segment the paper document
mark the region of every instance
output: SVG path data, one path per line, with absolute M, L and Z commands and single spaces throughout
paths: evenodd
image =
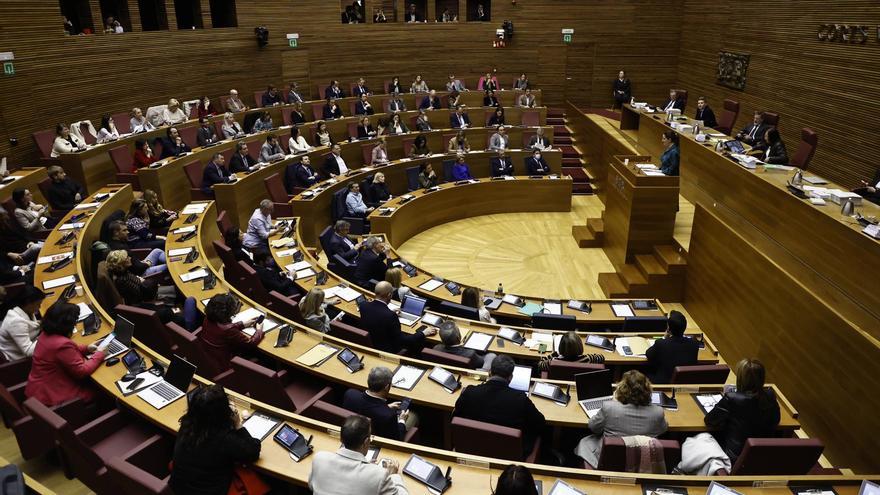
M 360 292 L 350 287 L 337 286 L 334 291 L 336 296 L 339 297 L 347 302 L 353 301 L 362 294 Z
M 277 427 L 280 421 L 271 417 L 258 413 L 253 413 L 242 425 L 254 439 L 261 440 L 266 437 L 269 433 Z
M 534 303 L 529 302 L 524 305 L 518 309 L 519 313 L 529 316 L 531 316 L 535 313 L 542 313 L 544 308 L 542 307 L 544 306 Z
M 201 204 L 192 204 L 185 207 L 181 212 L 181 216 L 188 216 L 194 214 L 198 215 L 202 214 L 205 210 L 207 205 L 205 202 Z
M 77 322 L 83 321 L 89 316 L 93 314 L 93 312 L 89 306 L 85 303 L 80 302 L 76 304 L 79 308 L 79 316 Z
M 536 350 L 539 348 L 540 344 L 544 344 L 546 349 L 549 350 L 553 349 L 554 341 L 553 335 L 549 333 L 537 332 L 533 332 L 530 338 L 525 341 L 525 345 L 531 349 Z
M 267 333 L 280 325 L 280 323 L 270 317 L 266 317 L 262 323 L 264 333 Z M 252 326 L 242 329 L 242 332 L 249 336 L 253 336 L 256 330 L 255 327 Z
M 76 210 L 82 210 L 87 209 L 94 208 L 100 205 L 100 203 L 80 203 L 73 208 Z
M 451 372 L 439 367 L 434 367 L 428 376 L 440 382 L 444 382 L 453 376 Z
M 401 365 L 392 377 L 392 385 L 395 387 L 410 390 L 414 387 L 425 371 L 425 370 L 411 366 L 405 365 Z
M 435 279 L 432 279 L 425 282 L 418 286 L 421 289 L 428 291 L 432 291 L 443 285 L 443 281 Z
M 557 479 L 550 491 L 548 495 L 584 495 L 584 493 L 576 489 L 562 480 Z
M 505 327 L 501 327 L 498 331 L 498 336 L 511 341 L 517 338 L 518 332 L 512 329 Z
M 511 294 L 507 294 L 502 297 L 502 301 L 509 304 L 514 305 L 518 305 L 521 301 L 519 297 Z
M 535 385 L 533 391 L 535 394 L 544 396 L 549 397 L 553 397 L 557 388 L 556 386 L 542 382 L 535 382 Z
M 711 411 L 715 406 L 722 398 L 722 394 L 700 394 L 695 396 L 696 399 L 707 413 Z
M 464 345 L 465 348 L 467 348 L 483 352 L 487 349 L 492 341 L 493 336 L 488 334 L 477 332 L 472 332 L 467 340 Z
M 181 256 L 189 254 L 193 249 L 192 247 L 188 247 L 186 248 L 172 249 L 168 251 L 168 256 L 171 257 Z
M 630 317 L 635 316 L 632 310 L 628 304 L 622 303 L 616 304 L 612 302 L 611 307 L 613 312 L 616 317 Z
M 144 371 L 136 375 L 135 379 L 140 378 L 144 380 L 134 388 L 128 388 L 132 385 L 133 381 L 124 382 L 120 380 L 116 382 L 116 384 L 120 391 L 125 395 L 132 394 L 150 387 L 150 386 L 154 385 L 163 379 L 163 378 L 148 371 Z
M 37 261 L 37 265 L 51 263 L 72 257 L 73 253 L 72 251 L 69 252 L 56 254 L 54 255 L 39 257 Z
M 648 176 L 656 177 L 661 176 L 665 176 L 665 175 L 662 171 L 658 170 L 655 170 L 649 169 L 647 170 L 643 170 L 643 173 Z
M 299 251 L 297 248 L 292 248 L 290 249 L 282 250 L 275 253 L 277 257 L 288 257 L 292 256 Z
M 510 388 L 524 392 L 528 392 L 531 379 L 531 368 L 526 366 L 515 366 L 514 369 L 512 378 L 509 384 Z
M 200 279 L 208 276 L 208 272 L 205 268 L 201 268 L 192 272 L 188 272 L 181 274 L 181 280 L 184 282 L 188 282 L 194 280 Z
M 826 184 L 829 182 L 828 181 L 822 178 L 814 176 L 805 176 L 804 175 L 803 180 L 810 183 L 811 184 Z
M 636 167 L 643 170 L 653 169 L 657 169 L 657 166 L 653 164 L 636 164 Z
M 183 234 L 193 232 L 195 232 L 197 227 L 194 225 L 190 225 L 192 226 L 182 227 L 174 230 L 173 233 L 176 234 Z
M 629 347 L 632 352 L 631 356 L 643 356 L 648 348 L 653 342 L 653 340 L 649 342 L 648 339 L 636 336 L 629 336 L 627 337 L 619 337 L 615 339 L 615 347 L 617 352 L 621 355 L 628 355 L 623 352 L 623 347 Z
M 324 361 L 336 353 L 338 349 L 327 344 L 319 343 L 296 359 L 297 362 L 306 366 L 315 366 Z
M 288 272 L 294 272 L 306 269 L 307 268 L 311 268 L 311 263 L 306 260 L 286 265 L 285 268 Z
M 232 323 L 246 322 L 257 318 L 260 316 L 264 316 L 262 312 L 255 308 L 249 308 L 233 316 Z
M 77 280 L 74 275 L 70 275 L 65 277 L 49 280 L 43 282 L 43 289 L 50 289 L 73 283 Z
M 432 464 L 416 456 L 412 456 L 410 461 L 406 465 L 407 471 L 417 478 L 423 481 L 427 481 L 431 474 L 434 468 Z
M 290 237 L 285 237 L 271 241 L 271 245 L 275 248 L 279 248 L 284 246 L 294 241 L 294 239 Z
M 544 314 L 558 315 L 562 315 L 562 304 L 557 302 L 543 302 Z
M 316 275 L 316 272 L 310 267 L 305 269 L 296 271 L 294 276 L 295 280 L 298 280 L 310 277 Z
M 84 226 L 84 222 L 74 222 L 72 223 L 68 223 L 64 224 L 59 227 L 59 230 L 63 231 L 82 228 Z

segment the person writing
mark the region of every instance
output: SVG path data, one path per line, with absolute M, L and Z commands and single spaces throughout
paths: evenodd
M 466 136 L 463 130 L 459 130 L 456 135 L 452 137 L 449 141 L 448 148 L 448 153 L 468 152 L 470 151 L 470 147 Z
M 233 295 L 223 293 L 212 296 L 205 308 L 205 316 L 202 327 L 202 331 L 198 334 L 198 338 L 206 353 L 212 360 L 218 369 L 225 370 L 229 369 L 232 357 L 242 350 L 250 350 L 255 348 L 263 338 L 262 323 L 256 323 L 256 320 L 232 323 L 233 318 L 239 311 L 242 303 Z M 254 328 L 254 332 L 250 337 L 242 331 L 246 328 Z
M 496 356 L 494 353 L 479 353 L 472 349 L 467 348 L 462 345 L 462 338 L 460 330 L 453 320 L 443 320 L 439 327 L 439 335 L 442 343 L 434 346 L 434 350 L 452 354 L 469 359 L 469 366 L 474 369 L 479 369 L 485 371 L 489 371 L 492 363 Z
M 428 147 L 427 137 L 423 134 L 419 134 L 415 139 L 412 147 L 410 153 L 410 158 L 419 158 L 431 155 L 431 151 Z
M 470 127 L 471 123 L 468 114 L 464 110 L 464 105 L 460 105 L 456 107 L 456 111 L 450 117 L 450 127 L 457 129 L 464 129 Z
M 227 176 L 231 173 L 245 173 L 253 168 L 258 166 L 257 160 L 251 157 L 248 152 L 247 144 L 243 141 L 238 141 L 235 146 L 235 153 L 231 156 L 230 161 L 229 173 L 226 174 Z M 224 158 L 221 154 L 220 158 Z M 210 168 L 210 164 L 206 169 Z M 217 163 L 216 158 L 214 163 Z M 222 161 L 220 163 L 222 166 Z

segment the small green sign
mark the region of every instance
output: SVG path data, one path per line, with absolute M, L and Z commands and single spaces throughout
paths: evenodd
M 15 71 L 14 67 L 13 62 L 4 62 L 3 67 L 3 71 L 4 75 L 10 76 L 15 74 Z
M 572 41 L 572 35 L 570 34 L 565 34 L 564 33 L 563 38 L 564 43 L 571 43 Z
M 287 41 L 289 41 L 289 46 L 292 48 L 297 48 L 298 44 L 298 39 L 294 38 L 291 38 Z

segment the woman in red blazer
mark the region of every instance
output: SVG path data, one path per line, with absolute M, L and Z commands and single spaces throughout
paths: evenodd
M 64 302 L 57 302 L 49 308 L 42 322 L 42 330 L 36 346 L 25 392 L 26 396 L 35 398 L 47 406 L 56 405 L 77 398 L 90 402 L 94 400 L 97 392 L 86 380 L 103 362 L 105 354 L 93 344 L 88 346 L 77 344 L 70 339 L 79 315 L 79 308 L 75 305 Z M 85 357 L 92 352 L 90 357 Z
M 217 294 L 210 299 L 205 309 L 205 317 L 201 331 L 198 336 L 200 343 L 205 351 L 212 359 L 220 370 L 226 370 L 230 368 L 230 362 L 236 352 L 244 348 L 255 348 L 263 338 L 262 323 L 256 324 L 255 320 L 233 323 L 232 320 L 239 310 L 242 302 L 230 294 Z M 254 333 L 251 337 L 241 331 L 245 328 L 256 328 Z
M 138 139 L 135 143 L 135 149 L 133 161 L 136 168 L 143 168 L 148 166 L 156 161 L 156 159 L 150 146 L 148 141 L 144 139 Z

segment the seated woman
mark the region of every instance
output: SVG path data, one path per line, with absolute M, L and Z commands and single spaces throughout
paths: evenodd
M 16 206 L 14 212 L 15 218 L 19 225 L 25 232 L 32 233 L 44 232 L 50 229 L 57 223 L 48 216 L 48 207 L 44 205 L 40 205 L 34 202 L 32 194 L 29 189 L 18 188 L 13 191 L 12 198 Z
M 479 313 L 480 322 L 495 323 L 495 319 L 491 317 L 490 313 L 483 305 L 479 290 L 474 287 L 467 287 L 462 291 L 461 301 L 461 305 L 477 309 Z
M 457 107 L 461 103 L 460 92 L 456 90 L 454 90 L 448 94 L 447 98 L 448 108 L 453 109 Z
M 376 132 L 372 125 L 371 125 L 369 117 L 363 117 L 360 121 L 357 127 L 357 139 L 364 139 L 371 138 L 376 136 Z
M 117 140 L 120 136 L 113 119 L 110 115 L 106 114 L 102 116 L 101 125 L 96 138 L 98 144 L 102 144 L 111 142 Z
M 57 158 L 64 153 L 72 153 L 84 150 L 86 147 L 86 143 L 79 137 L 71 133 L 69 127 L 65 124 L 58 123 L 56 127 L 56 137 L 53 143 L 53 147 L 50 156 L 53 158 Z
M 665 418 L 664 411 L 660 406 L 651 404 L 651 384 L 643 374 L 635 370 L 631 370 L 624 373 L 615 390 L 614 399 L 604 402 L 600 410 L 589 419 L 588 426 L 593 434 L 583 437 L 574 452 L 592 466 L 597 467 L 603 437 L 618 437 L 640 435 L 656 437 L 666 432 L 668 426 Z
M 735 464 L 748 438 L 757 437 L 773 437 L 780 420 L 780 408 L 772 388 L 765 388 L 765 368 L 758 359 L 743 359 L 735 366 L 736 390 L 726 390 L 721 399 L 704 418 L 705 424 L 715 431 L 713 436 L 730 459 L 731 464 Z
M 306 123 L 306 119 L 305 114 L 303 110 L 301 102 L 298 101 L 294 103 L 294 108 L 291 110 L 290 115 L 291 124 L 294 126 L 299 126 Z
M 488 123 L 487 127 L 494 127 L 501 126 L 505 125 L 505 118 L 504 107 L 498 106 L 493 113 Z
M 423 109 L 419 109 L 416 121 L 416 127 L 418 131 L 423 132 L 432 130 L 432 127 L 430 123 L 426 111 Z
M 380 137 L 376 145 L 371 152 L 371 158 L 370 165 L 375 166 L 381 166 L 386 165 L 389 163 L 387 151 L 386 146 L 386 141 L 384 136 Z
M 77 344 L 71 339 L 80 311 L 77 305 L 59 301 L 52 305 L 47 311 L 41 323 L 41 330 L 34 353 L 25 391 L 25 396 L 34 398 L 48 406 L 57 405 L 78 398 L 86 402 L 93 402 L 98 394 L 88 378 L 103 362 L 105 353 L 94 344 L 88 345 Z
M 159 202 L 158 195 L 152 190 L 146 188 L 143 192 L 143 199 L 146 204 L 149 217 L 150 229 L 163 229 L 167 230 L 171 223 L 178 218 L 177 212 L 165 209 Z
M 334 305 L 339 303 L 339 299 L 334 297 L 326 300 L 324 291 L 318 287 L 313 287 L 303 298 L 300 302 L 300 310 L 306 325 L 310 328 L 326 333 L 330 331 L 330 318 L 326 311 L 327 305 Z
M 224 122 L 221 128 L 225 139 L 237 139 L 245 136 L 245 132 L 239 123 L 235 119 L 233 112 L 226 112 L 224 115 Z
M 147 120 L 142 111 L 141 108 L 136 107 L 131 110 L 130 115 L 131 116 L 130 123 L 131 132 L 134 134 L 152 131 L 155 128 L 152 123 Z
M 273 124 L 271 116 L 268 111 L 263 111 L 259 119 L 255 122 L 252 131 L 255 132 L 260 132 L 269 131 L 273 129 Z
M 459 130 L 455 136 L 451 138 L 448 144 L 448 153 L 465 152 L 470 152 L 470 147 L 467 138 L 463 130 Z
M 524 466 L 513 464 L 509 464 L 502 472 L 498 479 L 495 489 L 492 493 L 495 495 L 539 495 L 536 486 L 532 473 Z
M 136 260 L 132 261 L 130 271 L 136 275 L 141 275 L 146 277 L 158 273 L 166 272 L 167 268 L 165 254 L 163 249 L 153 248 L 149 254 L 142 260 Z M 108 245 L 111 250 L 121 250 L 127 252 L 128 249 L 134 249 L 129 240 L 129 232 L 128 225 L 122 221 L 112 221 L 108 228 L 110 235 L 110 239 Z
M 126 218 L 126 223 L 129 233 L 129 245 L 134 248 L 147 248 L 164 249 L 165 245 L 165 238 L 161 236 L 156 236 L 150 229 L 151 221 L 146 201 L 143 199 L 134 199 L 131 204 L 130 209 Z
M 174 98 L 171 98 L 168 103 L 167 108 L 163 109 L 162 118 L 163 125 L 173 126 L 187 121 L 188 117 L 181 108 L 178 100 Z
M 32 239 L 22 233 L 18 226 L 13 224 L 8 212 L 5 208 L 0 208 L 0 246 L 5 256 L 16 265 L 24 265 L 36 261 L 44 243 L 40 240 Z
M 7 312 L 0 326 L 0 350 L 9 362 L 33 356 L 40 330 L 40 320 L 38 316 L 38 311 L 45 297 L 44 293 L 39 289 L 31 285 L 26 285 L 16 297 L 15 306 Z
M 427 93 L 430 91 L 427 84 L 423 79 L 421 75 L 417 75 L 411 85 L 410 90 L 411 93 Z
M 424 189 L 434 187 L 438 185 L 438 179 L 430 163 L 422 163 L 420 167 L 418 178 L 419 183 L 420 187 Z
M 289 148 L 290 152 L 295 154 L 300 153 L 308 152 L 314 149 L 313 147 L 309 145 L 304 136 L 302 136 L 298 127 L 291 127 L 291 136 L 289 140 Z
M 373 182 L 370 186 L 371 197 L 378 203 L 382 203 L 392 198 L 387 184 L 385 181 L 385 175 L 381 172 L 377 172 L 374 176 Z
M 214 362 L 218 369 L 229 369 L 232 357 L 240 352 L 254 349 L 263 338 L 262 323 L 258 323 L 254 320 L 244 322 L 232 323 L 232 320 L 241 308 L 241 302 L 231 294 L 215 294 L 206 305 L 205 316 L 202 326 L 202 330 L 198 336 L 203 348 Z M 246 335 L 242 330 L 246 328 L 254 328 L 255 330 L 252 336 Z
M 660 158 L 661 164 L 660 171 L 668 176 L 679 176 L 679 149 L 678 145 L 679 137 L 676 132 L 670 130 L 663 133 L 661 137 L 661 142 L 664 148 Z
M 319 146 L 331 146 L 335 143 L 330 133 L 327 124 L 323 121 L 319 121 L 316 125 L 316 141 Z
M 180 418 L 180 427 L 175 441 L 169 485 L 175 493 L 227 494 L 230 490 L 234 475 L 241 465 L 254 463 L 260 458 L 261 442 L 253 437 L 242 425 L 241 413 L 233 407 L 223 387 L 217 384 L 196 389 L 188 399 L 186 413 Z M 257 485 L 263 483 L 257 478 Z
M 594 363 L 599 364 L 604 363 L 604 356 L 601 354 L 584 354 L 584 347 L 581 339 L 575 331 L 569 331 L 562 335 L 558 348 L 558 352 L 553 352 L 549 355 L 541 358 L 539 365 L 539 369 L 543 371 L 549 370 L 550 361 L 557 360 L 580 363 Z
M 788 165 L 789 159 L 786 149 L 779 132 L 774 126 L 765 131 L 764 140 L 766 147 L 763 152 L 759 156 L 764 163 L 773 164 L 777 164 Z
M 244 234 L 238 227 L 231 226 L 224 233 L 224 243 L 232 252 L 237 262 L 238 261 L 244 261 L 253 268 L 253 263 L 252 256 L 244 250 L 242 242 L 243 242 Z
M 427 156 L 431 155 L 431 151 L 428 147 L 427 138 L 424 134 L 420 134 L 415 138 L 410 154 L 410 158 L 418 158 Z
M 412 292 L 408 287 L 402 285 L 403 275 L 403 270 L 397 267 L 393 267 L 386 270 L 385 275 L 385 281 L 390 283 L 395 291 L 392 294 L 392 299 L 399 301 L 403 301 L 404 298 Z
M 203 96 L 199 98 L 199 102 L 197 106 L 197 118 L 206 118 L 215 115 L 215 112 L 210 100 L 207 96 Z
M 400 94 L 405 93 L 401 84 L 399 76 L 394 76 L 388 86 L 387 94 L 393 94 L 397 93 Z
M 392 116 L 390 122 L 388 126 L 388 134 L 401 134 L 408 133 L 409 130 L 405 123 L 401 120 L 401 116 L 397 111 Z
M 195 298 L 189 297 L 185 300 L 182 312 L 176 312 L 173 305 L 167 304 L 158 299 L 158 285 L 153 279 L 146 279 L 132 272 L 131 258 L 125 250 L 115 250 L 109 252 L 106 259 L 108 274 L 117 291 L 127 305 L 149 310 L 155 311 L 162 323 L 174 322 L 184 328 L 194 330 L 197 326 L 198 314 Z
M 458 153 L 456 161 L 453 166 L 452 174 L 454 181 L 469 180 L 473 179 L 469 167 L 465 161 L 465 155 L 462 153 Z
M 137 139 L 135 142 L 135 150 L 133 158 L 134 166 L 139 169 L 146 167 L 157 161 L 157 160 L 149 143 L 146 139 Z

